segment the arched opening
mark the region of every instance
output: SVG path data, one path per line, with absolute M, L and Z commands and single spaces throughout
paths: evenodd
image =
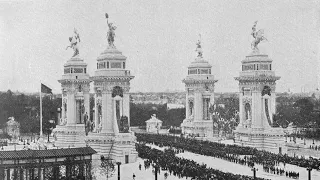
M 64 119 L 67 118 L 67 103 L 64 103 L 64 114 L 63 115 L 65 116 L 61 117 Z
M 123 89 L 121 87 L 117 86 L 116 85 L 113 89 L 112 93 L 112 97 L 118 96 L 123 97 Z
M 194 106 L 193 101 L 189 101 L 189 112 L 190 116 L 193 115 L 193 110 Z
M 84 122 L 84 117 L 83 117 L 85 109 L 84 105 L 84 101 L 83 99 L 80 99 L 76 100 L 76 109 L 77 115 L 76 113 L 77 124 L 83 124 Z
M 246 120 L 251 119 L 251 107 L 249 103 L 246 103 L 245 106 L 245 114 L 246 116 L 245 115 Z
M 267 94 L 267 95 L 271 96 L 271 88 L 268 86 L 264 86 L 263 91 L 262 89 L 261 95 L 263 96 Z
M 101 104 L 99 104 L 97 105 L 98 115 L 98 120 L 97 124 L 100 125 L 102 120 L 102 109 Z
M 113 108 L 115 121 L 117 122 L 118 126 L 119 129 L 121 126 L 121 118 L 123 114 L 123 103 L 122 105 L 123 101 L 122 99 L 123 97 L 123 89 L 121 87 L 117 86 L 116 85 L 113 89 L 112 93 L 112 97 L 114 101 Z

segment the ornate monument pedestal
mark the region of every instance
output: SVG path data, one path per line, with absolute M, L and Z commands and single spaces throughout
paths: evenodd
M 55 129 L 54 128 L 53 133 L 55 133 L 55 138 L 57 139 L 55 142 L 55 146 L 60 147 L 85 147 L 86 145 L 84 140 L 85 134 L 85 129 L 84 124 L 78 124 L 76 125 L 67 125 L 63 126 L 57 125 Z
M 214 103 L 214 85 L 217 81 L 211 73 L 211 69 L 212 67 L 202 56 L 201 42 L 200 41 L 196 44 L 198 45 L 196 50 L 198 54 L 197 58 L 194 60 L 188 68 L 188 76 L 182 81 L 185 83 L 186 93 L 186 118 L 181 125 L 182 133 L 186 135 L 191 135 L 201 137 L 213 137 L 213 122 L 210 110 L 209 109 Z
M 272 71 L 272 60 L 268 58 L 268 55 L 260 54 L 259 51 L 255 51 L 242 61 L 242 71 L 240 72 L 240 76 L 235 78 L 239 83 L 239 87 L 240 91 L 239 96 L 239 109 L 240 107 L 239 115 L 240 121 L 238 126 L 235 131 L 235 143 L 241 146 L 250 146 L 261 150 L 265 150 L 277 153 L 286 153 L 287 150 L 285 146 L 285 134 L 282 128 L 273 128 L 273 115 L 276 111 L 275 104 L 276 106 L 275 96 L 276 80 L 280 79 L 280 77 L 276 76 L 274 71 Z
M 98 153 L 93 156 L 94 159 L 100 159 L 101 155 L 111 158 L 112 160 L 116 162 L 127 163 L 132 163 L 136 162 L 138 155 L 137 151 L 135 150 L 135 146 L 136 138 L 133 133 L 120 133 L 116 135 L 112 133 L 89 133 L 89 134 L 86 138 L 86 143 L 91 147 L 97 151 L 97 152 Z
M 130 97 L 129 93 L 130 85 L 130 81 L 135 77 L 130 75 L 130 71 L 126 69 L 126 61 L 127 57 L 123 56 L 121 51 L 117 50 L 113 43 L 114 43 L 115 28 L 112 23 L 108 23 L 109 28 L 108 39 L 109 46 L 97 57 L 97 69 L 91 79 L 94 83 L 95 97 L 94 127 L 95 127 L 93 132 L 89 132 L 85 139 L 86 143 L 98 152 L 93 158 L 100 159 L 101 155 L 114 161 L 124 163 L 122 164 L 136 162 L 138 154 L 135 148 L 136 137 L 134 135 L 129 129 L 130 125 Z
M 77 56 L 68 60 L 64 65 L 64 73 L 59 81 L 61 83 L 62 91 L 62 115 L 60 122 L 53 131 L 55 138 L 55 144 L 58 148 L 77 147 L 85 147 L 86 145 L 84 140 L 85 134 L 85 121 L 90 121 L 88 114 L 90 112 L 89 103 L 90 93 L 89 95 L 90 87 L 90 78 L 87 72 L 87 64 L 80 58 Z

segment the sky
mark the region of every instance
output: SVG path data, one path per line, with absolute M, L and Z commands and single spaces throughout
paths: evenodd
M 238 92 L 238 82 L 234 80 L 241 69 L 241 62 L 251 51 L 250 45 L 253 39 L 250 33 L 254 21 L 258 20 L 257 29 L 264 29 L 265 37 L 269 40 L 259 44 L 260 51 L 267 54 L 273 61 L 273 68 L 280 79 L 277 83 L 277 92 L 283 92 L 289 89 L 294 92 L 313 91 L 319 86 L 320 17 L 319 4 L 318 0 L 272 0 L 268 1 L 256 0 L 244 0 L 240 1 L 228 0 L 178 0 L 172 1 L 150 0 L 124 0 L 70 1 L 66 0 L 56 1 L 0 1 L 0 91 L 10 90 L 24 92 L 35 92 L 39 91 L 41 81 L 51 88 L 54 93 L 60 93 L 61 89 L 58 79 L 62 76 L 64 63 L 71 58 L 73 51 L 64 49 L 70 44 L 68 38 L 73 35 L 73 28 L 77 29 L 82 40 L 79 45 L 80 55 L 88 65 L 88 73 L 93 75 L 96 67 L 96 59 L 107 47 L 106 35 L 108 30 L 105 13 L 109 13 L 109 22 L 113 22 L 117 26 L 115 41 L 115 45 L 127 58 L 127 67 L 135 77 L 131 82 L 131 92 L 155 92 L 179 90 L 184 92 L 184 85 L 182 81 L 187 75 L 187 68 L 196 56 L 196 43 L 201 33 L 203 56 L 212 66 L 212 72 L 217 80 L 215 92 Z

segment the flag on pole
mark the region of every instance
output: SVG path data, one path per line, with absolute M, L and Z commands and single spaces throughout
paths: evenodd
M 41 93 L 52 94 L 53 94 L 52 91 L 52 89 L 41 83 Z
M 53 93 L 52 94 L 52 89 L 41 83 L 40 100 L 40 137 L 41 139 L 43 135 L 42 128 L 42 95 L 41 93 L 50 94 L 52 95 Z

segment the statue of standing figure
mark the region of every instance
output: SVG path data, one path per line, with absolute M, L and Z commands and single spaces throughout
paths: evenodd
M 107 22 L 109 29 L 108 34 L 107 32 L 107 36 L 109 47 L 114 48 L 115 48 L 114 41 L 115 35 L 115 31 L 117 27 L 111 23 L 108 22 L 108 14 L 106 13 Z
M 252 31 L 251 36 L 252 34 L 253 38 L 255 38 L 253 42 L 251 44 L 251 48 L 256 51 L 258 51 L 259 50 L 257 46 L 258 46 L 259 43 L 265 40 L 268 40 L 262 35 L 264 35 L 264 31 L 265 30 L 261 29 L 258 31 L 256 31 L 256 26 L 258 21 L 255 21 L 253 27 L 252 26 Z
M 66 50 L 70 47 L 71 48 L 73 48 L 74 52 L 73 56 L 71 57 L 74 57 L 78 55 L 79 55 L 79 49 L 77 45 L 79 41 L 80 44 L 80 38 L 79 34 L 75 28 L 74 29 L 74 36 L 70 37 L 69 36 L 70 46 L 68 46 L 67 45 Z
M 199 34 L 199 39 L 197 43 L 196 44 L 197 46 L 196 51 L 198 54 L 198 56 L 196 56 L 202 58 L 202 53 L 203 53 L 201 45 L 201 34 Z

